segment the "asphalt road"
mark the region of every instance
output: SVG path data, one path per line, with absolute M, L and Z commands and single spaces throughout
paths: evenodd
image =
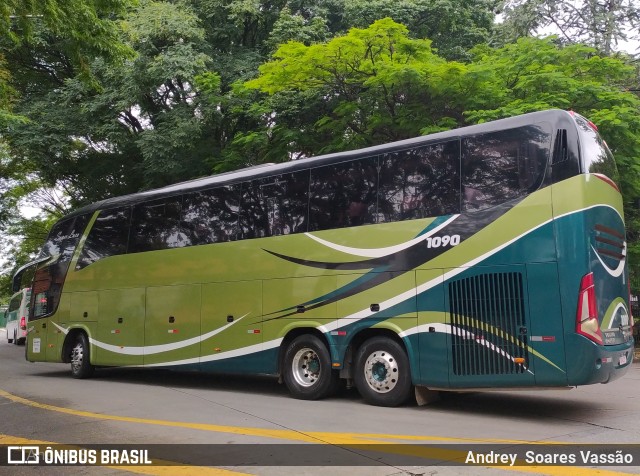
M 24 360 L 24 347 L 6 344 L 6 337 L 0 329 L 0 445 L 70 445 L 51 448 L 88 449 L 146 449 L 156 466 L 66 466 L 50 467 L 0 466 L 0 474 L 141 474 L 290 474 L 401 475 L 516 474 L 591 475 L 640 474 L 640 457 L 635 458 L 633 466 L 613 466 L 605 464 L 541 466 L 521 465 L 521 459 L 512 467 L 485 462 L 479 466 L 453 465 L 451 460 L 465 461 L 470 451 L 485 455 L 489 452 L 509 454 L 515 448 L 536 443 L 574 443 L 588 445 L 609 445 L 640 444 L 640 365 L 635 363 L 624 378 L 606 385 L 597 385 L 568 390 L 523 391 L 453 394 L 445 393 L 438 402 L 422 407 L 413 404 L 398 408 L 382 408 L 366 405 L 354 390 L 346 390 L 331 399 L 313 402 L 291 399 L 284 386 L 271 379 L 233 377 L 142 369 L 99 369 L 91 380 L 72 380 L 66 364 L 29 363 Z M 550 445 L 542 445 L 540 453 L 549 453 Z M 204 466 L 163 466 L 180 463 Z

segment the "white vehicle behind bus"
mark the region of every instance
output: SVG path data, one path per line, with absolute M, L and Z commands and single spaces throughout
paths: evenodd
M 12 295 L 6 315 L 6 322 L 7 342 L 21 345 L 25 343 L 27 332 L 27 323 L 29 311 L 31 293 L 30 288 L 25 288 Z

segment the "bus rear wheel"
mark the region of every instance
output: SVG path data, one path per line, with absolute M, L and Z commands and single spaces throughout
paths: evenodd
M 379 406 L 392 407 L 400 405 L 407 401 L 411 393 L 412 386 L 408 358 L 404 349 L 398 342 L 386 337 L 373 337 L 364 342 L 358 350 L 355 360 L 356 364 L 354 378 L 355 384 L 360 394 L 367 403 Z
M 73 378 L 81 379 L 88 378 L 94 373 L 94 366 L 90 364 L 89 345 L 87 336 L 83 333 L 76 334 L 76 336 L 71 348 L 70 360 L 71 366 L 71 374 Z
M 332 371 L 329 352 L 322 340 L 313 335 L 302 335 L 297 337 L 290 343 L 285 352 L 283 362 L 283 380 L 293 397 L 306 400 L 314 400 L 324 398 L 335 392 L 338 384 L 338 374 Z

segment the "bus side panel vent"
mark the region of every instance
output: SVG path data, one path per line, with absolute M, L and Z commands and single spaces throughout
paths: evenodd
M 524 290 L 522 273 L 516 272 L 489 273 L 453 281 L 448 285 L 449 303 L 449 321 L 451 325 L 453 368 L 455 375 L 519 374 L 525 372 L 528 360 L 527 335 L 521 330 L 526 328 Z

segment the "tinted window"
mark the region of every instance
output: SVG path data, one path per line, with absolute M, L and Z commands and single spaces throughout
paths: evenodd
M 186 246 L 188 243 L 185 235 L 181 232 L 180 223 L 181 206 L 182 200 L 180 196 L 148 202 L 134 206 L 133 211 L 129 252 L 140 252 L 158 250 Z
M 53 313 L 57 308 L 64 281 L 76 247 L 89 219 L 88 214 L 59 222 L 53 227 L 43 247 L 41 256 L 51 256 L 55 259 L 48 264 L 38 269 L 35 273 L 32 290 L 32 318 L 38 318 Z
M 242 194 L 240 220 L 241 233 L 243 239 L 283 235 L 307 231 L 307 225 L 309 171 L 304 171 L 274 176 L 248 182 L 242 185 Z
M 457 140 L 386 154 L 381 158 L 380 181 L 378 199 L 378 222 L 386 222 L 437 216 L 458 212 L 460 207 L 459 143 Z
M 374 157 L 312 169 L 310 179 L 310 200 L 309 205 L 310 221 L 309 230 L 319 230 L 361 225 L 374 222 L 377 209 L 377 157 Z
M 290 174 L 284 174 L 281 179 L 279 193 L 277 187 L 274 191 L 268 186 L 263 188 L 267 200 L 271 200 L 271 204 L 266 205 L 269 216 L 269 222 L 273 235 L 289 234 L 293 233 L 306 232 L 308 227 L 309 179 L 310 172 L 307 170 Z M 274 202 L 273 198 L 278 198 Z
M 462 168 L 463 206 L 465 210 L 483 209 L 491 207 L 517 197 L 523 196 L 539 187 L 542 182 L 549 154 L 551 133 L 540 125 L 534 125 L 495 132 L 464 138 L 462 142 Z
M 260 181 L 259 180 L 248 182 L 242 184 L 241 193 L 239 224 L 239 228 L 241 239 L 259 238 L 268 236 L 268 222 L 266 209 L 261 199 L 261 192 Z
M 105 257 L 124 254 L 127 252 L 130 224 L 130 207 L 107 210 L 101 210 L 86 239 L 79 259 L 75 269 L 81 269 Z
M 189 245 L 200 245 L 218 242 L 232 241 L 236 239 L 238 227 L 239 195 L 239 186 L 226 186 L 218 188 L 187 194 L 184 198 L 184 207 L 182 219 L 182 227 Z
M 57 257 L 59 262 L 69 262 L 82 233 L 88 221 L 87 215 L 73 218 L 56 223 L 51 230 L 46 240 L 40 253 L 40 256 L 44 256 Z

